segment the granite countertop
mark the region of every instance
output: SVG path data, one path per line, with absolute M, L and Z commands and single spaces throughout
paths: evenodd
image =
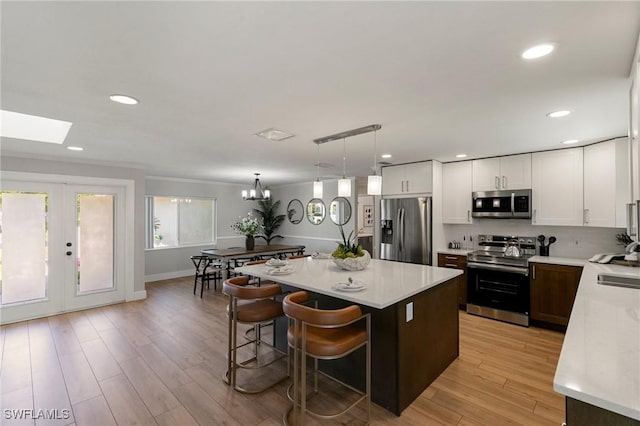
M 607 410 L 635 419 L 640 420 L 640 289 L 602 285 L 597 283 L 598 273 L 606 273 L 640 278 L 640 268 L 585 262 L 583 271 L 564 340 L 553 383 L 554 390 L 564 395 Z
M 578 266 L 582 267 L 589 262 L 585 259 L 575 258 L 569 258 L 549 256 L 539 256 L 537 255 L 530 258 L 528 262 L 538 263 L 542 263 L 562 265 L 571 266 Z
M 460 270 L 407 263 L 373 259 L 365 269 L 360 271 L 349 271 L 340 269 L 331 259 L 315 259 L 311 257 L 290 260 L 291 272 L 283 275 L 271 275 L 267 266 L 263 264 L 242 267 L 235 270 L 244 274 L 268 279 L 288 285 L 379 309 L 385 308 L 416 294 L 420 293 L 462 274 Z M 365 289 L 361 291 L 344 291 L 336 290 L 336 284 L 347 281 L 350 276 L 355 281 L 360 281 L 365 285 Z
M 468 254 L 469 253 L 475 251 L 472 249 L 450 249 L 446 248 L 444 249 L 439 249 L 438 248 L 437 253 L 454 255 L 463 256 L 467 256 Z

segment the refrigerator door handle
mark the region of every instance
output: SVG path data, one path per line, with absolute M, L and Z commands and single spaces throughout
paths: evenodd
M 626 205 L 627 209 L 627 223 L 626 230 L 627 235 L 632 236 L 636 236 L 637 232 L 634 232 L 634 203 L 630 203 Z M 640 200 L 637 202 L 640 203 Z
M 399 233 L 399 250 L 401 254 L 404 250 L 405 227 L 404 219 L 405 217 L 405 212 L 403 207 L 399 211 L 399 224 L 400 228 Z
M 636 200 L 636 241 L 640 242 L 640 200 Z

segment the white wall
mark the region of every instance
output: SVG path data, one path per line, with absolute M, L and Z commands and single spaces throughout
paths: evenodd
M 624 229 L 613 228 L 538 226 L 531 225 L 530 221 L 513 219 L 475 219 L 474 224 L 466 225 L 444 225 L 444 234 L 446 243 L 453 240 L 462 241 L 465 235 L 468 244 L 469 236 L 473 236 L 473 243 L 477 249 L 477 234 L 532 236 L 545 235 L 547 239 L 551 236 L 555 236 L 558 241 L 550 246 L 550 256 L 566 257 L 587 259 L 597 253 L 614 252 L 624 252 L 624 248 L 618 245 L 615 235 L 624 232 Z M 435 247 L 436 250 L 445 247 Z
M 278 244 L 300 244 L 305 246 L 307 253 L 319 252 L 328 253 L 333 252 L 341 238 L 338 226 L 331 221 L 328 214 L 330 203 L 337 194 L 337 180 L 324 180 L 323 199 L 326 206 L 327 215 L 324 221 L 319 225 L 314 225 L 309 222 L 305 215 L 299 224 L 292 224 L 286 219 L 276 233 L 285 238 L 273 240 Z M 284 185 L 271 188 L 272 198 L 281 201 L 279 213 L 286 214 L 286 208 L 291 199 L 299 199 L 305 207 L 305 213 L 307 204 L 313 197 L 313 182 L 305 182 L 296 184 Z M 343 228 L 346 236 L 355 229 L 357 210 L 356 212 L 355 180 L 352 178 L 352 195 L 349 199 L 352 209 L 351 219 Z
M 134 251 L 133 255 L 134 275 L 134 291 L 144 291 L 144 255 L 144 202 L 145 182 L 142 170 L 70 162 L 20 158 L 3 155 L 1 169 L 5 171 L 51 174 L 60 175 L 107 178 L 122 179 L 129 179 L 135 181 L 134 209 L 135 213 L 134 226 Z
M 145 196 L 203 197 L 216 199 L 217 218 L 216 227 L 217 242 L 213 245 L 194 246 L 179 248 L 168 248 L 145 250 L 145 277 L 147 281 L 153 281 L 189 275 L 193 275 L 193 266 L 189 258 L 192 255 L 198 255 L 203 248 L 222 248 L 244 245 L 244 236 L 236 234 L 231 228 L 231 224 L 240 216 L 244 216 L 258 206 L 258 202 L 244 201 L 241 197 L 240 192 L 245 186 L 233 184 L 182 179 L 147 177 Z

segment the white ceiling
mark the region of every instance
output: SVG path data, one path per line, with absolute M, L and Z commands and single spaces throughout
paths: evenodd
M 431 159 L 451 162 L 459 152 L 472 158 L 557 148 L 564 139 L 577 139 L 586 143 L 627 134 L 629 74 L 640 26 L 640 2 L 141 2 L 1 2 L 1 79 L 2 109 L 74 122 L 65 144 L 85 147 L 83 152 L 67 151 L 64 146 L 2 138 L 2 154 L 140 167 L 149 175 L 250 183 L 254 172 L 261 172 L 264 185 L 315 179 L 316 146 L 312 139 L 378 122 L 378 153 L 390 152 L 394 163 Z M 347 175 L 368 175 L 373 161 L 373 135 L 369 134 L 347 139 Z M 320 146 L 320 161 L 335 165 L 320 172 L 325 177 L 342 175 L 342 142 L 336 141 Z M 542 42 L 557 42 L 557 50 L 547 57 L 528 62 L 519 57 L 523 49 Z M 275 143 L 252 135 L 272 126 L 295 134 L 294 138 Z M 137 107 L 111 103 L 109 94 L 125 93 L 141 100 Z M 550 119 L 545 114 L 562 108 L 574 111 L 568 118 Z

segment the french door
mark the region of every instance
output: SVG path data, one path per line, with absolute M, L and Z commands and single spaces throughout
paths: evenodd
M 125 297 L 125 240 L 125 208 L 125 190 L 123 186 L 82 185 L 42 182 L 9 181 L 3 180 L 0 195 L 0 290 L 1 322 L 5 323 L 123 301 Z

